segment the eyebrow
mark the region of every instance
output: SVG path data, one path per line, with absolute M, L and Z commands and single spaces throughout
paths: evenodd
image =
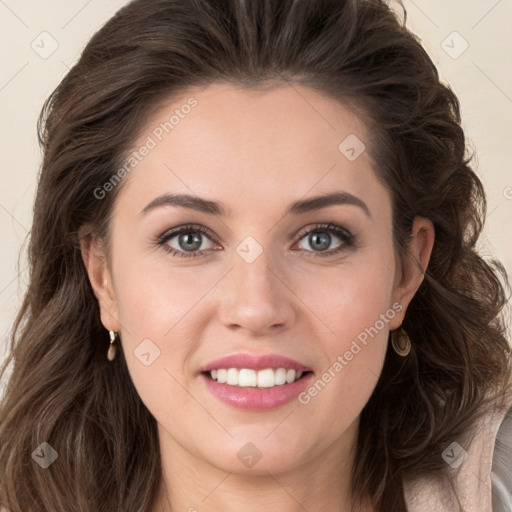
M 286 211 L 284 216 L 295 215 L 317 210 L 333 205 L 352 205 L 361 208 L 368 217 L 372 218 L 371 213 L 366 203 L 359 198 L 345 191 L 338 191 L 313 197 L 301 200 L 292 203 Z M 178 206 L 208 214 L 227 217 L 227 213 L 222 203 L 204 199 L 197 196 L 185 194 L 163 194 L 150 202 L 139 214 L 144 215 L 155 209 L 164 206 Z

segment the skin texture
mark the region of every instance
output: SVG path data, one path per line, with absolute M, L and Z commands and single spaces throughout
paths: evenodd
M 101 309 L 101 320 L 107 330 L 119 331 L 131 377 L 141 398 L 158 422 L 164 477 L 153 511 L 171 510 L 226 511 L 297 510 L 350 511 L 349 481 L 360 412 L 370 397 L 383 365 L 389 331 L 400 327 L 410 301 L 423 279 L 422 270 L 427 266 L 435 236 L 430 220 L 415 219 L 409 257 L 404 258 L 402 272 L 393 247 L 391 195 L 375 174 L 367 150 L 351 162 L 337 148 L 349 134 L 354 134 L 369 147 L 366 128 L 356 115 L 335 100 L 305 87 L 285 85 L 265 92 L 240 89 L 228 84 L 215 84 L 203 89 L 194 89 L 157 112 L 139 136 L 139 145 L 192 96 L 197 104 L 127 176 L 112 217 L 109 259 L 96 240 L 83 240 L 84 262 Z M 199 376 L 199 367 L 222 356 L 243 352 L 253 354 L 278 353 L 310 366 L 319 378 L 362 332 L 399 302 L 402 308 L 307 405 L 295 400 L 276 409 L 260 412 L 239 410 L 221 402 L 209 393 Z M 174 258 L 154 241 L 168 229 L 191 223 L 207 227 L 216 239 L 200 234 L 205 257 Z M 328 257 L 315 257 L 319 252 L 301 232 L 330 221 L 354 235 L 354 245 Z M 229 215 L 221 217 L 174 206 L 163 206 L 141 215 L 143 208 L 162 193 L 186 193 L 223 203 Z M 348 192 L 365 202 L 371 214 L 350 203 L 283 217 L 290 203 L 336 190 Z M 160 349 L 160 355 L 146 367 L 133 352 L 147 338 Z M 250 235 L 264 251 L 250 264 L 235 250 Z M 250 441 L 263 455 L 252 468 L 245 467 L 236 455 Z M 332 234 L 328 252 L 344 242 Z M 166 243 L 185 252 L 176 235 Z

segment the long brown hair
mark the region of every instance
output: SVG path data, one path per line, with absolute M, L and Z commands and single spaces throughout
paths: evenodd
M 110 214 L 121 185 L 99 198 L 95 191 L 109 181 L 124 159 L 151 112 L 191 86 L 206 86 L 222 79 L 252 89 L 283 80 L 312 87 L 356 108 L 372 133 L 368 149 L 376 164 L 376 173 L 390 190 L 393 204 L 393 235 L 398 254 L 404 256 L 414 216 L 425 216 L 434 223 L 436 239 L 426 277 L 411 303 L 403 325 L 412 340 L 412 353 L 405 359 L 388 350 L 380 381 L 362 412 L 353 473 L 353 496 L 371 497 L 378 512 L 406 511 L 402 483 L 405 478 L 442 472 L 447 466 L 439 455 L 449 443 L 469 433 L 479 415 L 496 403 L 502 407 L 510 387 L 510 352 L 501 311 L 506 303 L 503 266 L 480 258 L 475 248 L 485 216 L 486 204 L 482 185 L 470 165 L 456 95 L 439 80 L 438 72 L 423 48 L 382 0 L 135 0 L 124 7 L 92 37 L 81 57 L 45 103 L 39 121 L 39 138 L 44 152 L 29 243 L 30 284 L 14 326 L 9 356 L 0 374 L 12 363 L 12 371 L 0 408 L 0 503 L 13 512 L 127 512 L 149 510 L 161 477 L 156 421 L 139 398 L 130 377 L 122 351 L 112 364 L 107 361 L 108 336 L 101 323 L 98 306 L 81 258 L 79 232 L 88 225 L 91 235 L 108 242 Z M 45 441 L 59 456 L 45 471 L 30 456 Z

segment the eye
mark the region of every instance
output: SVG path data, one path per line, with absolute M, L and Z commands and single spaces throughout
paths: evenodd
M 337 225 L 328 223 L 314 226 L 313 228 L 301 233 L 299 243 L 299 248 L 304 249 L 309 252 L 314 256 L 324 257 L 339 253 L 344 250 L 348 249 L 354 245 L 354 236 L 344 229 Z M 333 239 L 340 241 L 339 245 L 333 249 L 327 250 L 333 241 Z M 304 247 L 300 247 L 300 244 L 304 241 L 314 249 L 312 251 Z
M 176 257 L 182 257 L 186 258 L 190 257 L 205 256 L 205 251 L 209 248 L 207 242 L 205 245 L 205 240 L 209 239 L 211 242 L 213 238 L 208 229 L 203 226 L 197 225 L 186 225 L 167 231 L 158 238 L 158 244 L 162 246 L 165 251 Z
M 204 226 L 191 224 L 170 229 L 158 237 L 157 244 L 174 257 L 187 258 L 208 256 L 209 250 L 222 250 L 214 235 Z M 334 224 L 318 224 L 311 228 L 301 232 L 297 243 L 302 252 L 314 257 L 325 257 L 337 254 L 354 246 L 354 236 L 341 227 Z M 340 241 L 335 249 L 327 250 L 335 239 Z M 313 250 L 300 246 L 305 242 L 311 246 Z M 215 247 L 209 247 L 208 239 Z

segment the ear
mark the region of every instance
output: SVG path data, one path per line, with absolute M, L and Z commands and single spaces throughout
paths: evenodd
M 400 312 L 389 322 L 391 331 L 397 328 L 402 324 L 408 306 L 423 281 L 425 272 L 427 268 L 434 243 L 435 235 L 435 231 L 432 222 L 428 219 L 421 217 L 415 217 L 411 232 L 412 238 L 407 251 L 402 259 L 401 272 L 397 272 L 397 280 L 393 294 L 393 303 L 399 302 L 402 306 Z
M 100 308 L 101 321 L 106 330 L 118 332 L 120 329 L 120 323 L 118 320 L 118 312 L 112 280 L 105 252 L 101 242 L 96 239 L 87 228 L 83 228 L 80 233 L 80 245 L 82 258 L 94 293 L 98 301 Z

